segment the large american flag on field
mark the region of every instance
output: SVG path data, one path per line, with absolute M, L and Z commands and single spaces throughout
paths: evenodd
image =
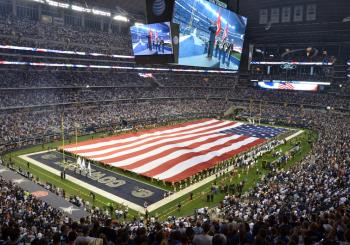
M 271 138 L 283 133 L 286 129 L 273 127 L 252 125 L 239 122 L 228 121 L 212 119 L 204 119 L 186 123 L 133 133 L 105 138 L 96 139 L 66 146 L 64 151 L 79 155 L 85 158 L 101 162 L 108 165 L 123 169 L 145 176 L 169 182 L 177 182 L 187 178 L 203 170 L 213 167 L 221 161 L 229 159 L 235 155 L 248 150 L 253 147 L 266 141 Z

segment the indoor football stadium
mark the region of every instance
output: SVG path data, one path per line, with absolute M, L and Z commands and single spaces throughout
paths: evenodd
M 309 245 L 350 245 L 350 0 L 140 0 L 0 0 L 0 245 Z

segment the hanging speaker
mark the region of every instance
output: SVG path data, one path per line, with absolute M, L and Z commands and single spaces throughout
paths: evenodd
M 172 20 L 172 16 L 174 4 L 174 0 L 146 0 L 146 9 L 147 13 L 146 14 L 147 18 L 147 22 L 148 24 L 164 22 L 169 22 Z

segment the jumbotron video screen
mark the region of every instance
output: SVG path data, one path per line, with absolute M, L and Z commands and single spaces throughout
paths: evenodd
M 239 69 L 247 22 L 247 18 L 236 14 L 233 12 L 218 6 L 205 0 L 176 0 L 174 9 L 173 22 L 180 25 L 179 61 L 179 65 L 185 65 L 212 68 L 217 68 L 235 70 Z
M 173 54 L 172 40 L 171 33 L 170 22 L 165 22 L 163 23 L 157 23 L 145 25 L 137 25 L 130 27 L 132 42 L 133 52 L 135 56 L 146 55 L 162 55 Z

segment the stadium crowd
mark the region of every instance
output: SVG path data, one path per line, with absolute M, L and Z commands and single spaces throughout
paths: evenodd
M 231 81 L 228 77 L 221 82 L 214 76 L 204 76 L 193 80 L 194 75 L 189 76 L 173 74 L 155 74 L 153 78 L 144 78 L 135 73 L 117 73 L 111 72 L 103 73 L 68 71 L 32 71 L 28 72 L 14 70 L 7 73 L 1 73 L 0 97 L 1 119 L 0 135 L 5 143 L 19 142 L 38 137 L 44 138 L 46 134 L 52 134 L 59 131 L 60 120 L 63 108 L 65 112 L 65 123 L 68 131 L 74 130 L 74 125 L 78 123 L 81 128 L 95 128 L 103 125 L 116 124 L 123 118 L 130 121 L 142 119 L 158 118 L 170 116 L 206 114 L 221 114 L 237 102 L 247 104 L 252 100 L 257 109 L 259 104 L 268 105 L 272 102 L 287 105 L 294 104 L 308 107 L 331 108 L 350 110 L 350 100 L 344 91 L 345 86 L 340 94 L 334 93 L 313 93 L 289 91 L 267 91 L 238 86 L 235 76 Z M 271 118 L 278 118 L 278 111 L 272 111 Z M 263 108 L 265 114 L 272 110 L 268 106 Z M 294 116 L 299 114 L 294 112 Z
M 147 73 L 102 71 L 94 70 L 61 70 L 17 69 L 5 69 L 0 74 L 0 78 L 2 82 L 0 88 L 34 88 L 57 87 L 86 87 L 87 85 L 91 86 L 108 87 L 148 87 L 152 81 L 157 81 L 161 86 L 172 87 L 226 87 L 234 87 L 237 83 L 237 76 L 233 75 L 220 76 L 212 75 L 207 75 L 175 73 L 168 74 L 162 73 Z M 147 77 L 148 74 L 152 77 Z
M 13 70 L 5 69 L 0 74 L 0 78 L 2 82 L 0 88 L 28 88 L 37 89 L 50 87 L 52 88 L 63 87 L 67 87 L 71 88 L 74 87 L 99 86 L 129 87 L 135 87 L 150 86 L 148 80 L 141 77 L 136 73 L 123 73 L 101 72 L 94 70 L 78 71 L 60 70 L 62 71 L 50 70 L 41 70 L 37 69 L 27 70 L 21 70 L 15 69 Z
M 271 114 L 277 113 L 285 124 L 293 125 L 302 124 L 307 127 L 318 131 L 319 135 L 309 156 L 288 170 L 273 168 L 271 172 L 255 187 L 243 195 L 228 193 L 223 201 L 215 211 L 214 217 L 207 212 L 194 216 L 170 218 L 165 222 L 159 221 L 154 217 L 135 218 L 131 221 L 126 221 L 121 218 L 114 220 L 109 219 L 107 215 L 99 212 L 77 222 L 70 220 L 59 211 L 32 197 L 12 184 L 0 181 L 1 209 L 0 223 L 2 244 L 13 244 L 29 243 L 38 244 L 87 244 L 91 243 L 102 244 L 259 244 L 350 244 L 350 191 L 349 187 L 350 175 L 350 136 L 348 128 L 349 116 L 330 111 L 321 112 L 314 110 L 300 112 L 301 108 L 279 105 L 269 106 L 270 110 L 264 110 L 264 118 L 269 119 Z M 289 117 L 299 110 L 299 119 L 295 118 L 291 121 Z
M 0 17 L 0 41 L 2 45 L 13 45 L 38 48 L 43 48 L 87 52 L 100 52 L 108 54 L 130 55 L 131 43 L 129 35 L 122 35 L 114 33 L 103 32 L 96 30 L 74 26 L 54 24 L 47 24 L 27 19 L 22 19 L 11 16 Z
M 13 143 L 38 138 L 42 139 L 47 135 L 60 133 L 62 112 L 64 114 L 64 121 L 65 129 L 69 132 L 74 131 L 77 123 L 80 129 L 94 130 L 104 126 L 111 130 L 112 125 L 119 125 L 121 120 L 133 121 L 157 119 L 157 121 L 167 120 L 172 120 L 176 117 L 179 118 L 189 116 L 189 117 L 206 116 L 224 112 L 229 103 L 223 103 L 220 101 L 194 100 L 150 100 L 152 101 L 128 102 L 119 102 L 96 105 L 84 106 L 85 107 L 73 106 L 64 108 L 64 111 L 54 108 L 34 111 L 15 110 L 10 113 L 7 111 L 1 111 L 0 124 L 1 137 L 3 143 Z
M 293 241 L 297 244 L 302 241 L 298 240 L 301 234 L 309 234 L 308 240 L 304 240 L 305 245 L 333 239 L 348 229 L 349 221 L 348 216 L 346 223 L 340 225 L 337 218 L 339 207 L 349 205 L 350 147 L 349 143 L 350 137 L 348 125 L 349 119 L 347 115 L 325 112 L 303 111 L 299 108 L 290 109 L 282 106 L 271 106 L 270 111 L 264 110 L 263 118 L 276 118 L 276 114 L 287 125 L 305 125 L 319 132 L 319 137 L 308 157 L 287 171 L 279 170 L 275 168 L 254 188 L 244 195 L 245 202 L 233 195 L 227 195 L 220 209 L 220 215 L 225 218 L 235 217 L 247 221 L 254 220 L 253 233 L 255 228 L 261 229 L 266 223 L 271 224 L 280 223 L 280 229 L 268 229 L 278 237 L 275 242 L 280 239 L 286 244 L 286 238 Z M 291 223 L 299 223 L 300 227 L 293 230 Z M 259 239 L 266 239 L 266 231 L 265 231 Z M 322 235 L 322 232 L 328 233 L 328 237 Z M 296 117 L 290 118 L 291 115 L 300 115 Z M 333 231 L 331 227 L 337 227 Z M 336 220 L 330 222 L 331 218 Z M 350 210 L 346 209 L 349 214 Z M 254 234 L 258 235 L 259 231 Z
M 114 101 L 125 99 L 137 99 L 146 98 L 150 99 L 155 98 L 198 98 L 221 97 L 225 97 L 228 95 L 228 91 L 224 89 L 215 89 L 199 88 L 192 90 L 181 88 L 169 87 L 163 88 L 160 87 L 156 88 L 147 87 L 149 88 L 140 87 L 124 88 L 111 88 L 106 87 L 102 88 L 98 88 L 82 89 L 77 91 L 73 89 L 63 89 L 41 90 L 8 90 L 0 91 L 0 93 L 2 109 L 14 107 L 37 106 L 62 104 L 91 102 Z
M 145 78 L 141 77 L 136 73 L 117 73 L 119 72 L 96 73 L 89 71 L 82 72 L 72 71 L 60 72 L 52 71 L 28 72 L 15 70 L 0 75 L 2 82 L 0 86 L 0 108 L 4 109 L 15 107 L 42 106 L 48 105 L 93 102 L 110 101 L 115 101 L 123 99 L 156 98 L 192 98 L 207 99 L 213 97 L 229 99 L 271 101 L 290 104 L 293 103 L 324 107 L 331 107 L 343 109 L 350 109 L 350 101 L 344 92 L 347 88 L 344 86 L 339 96 L 334 96 L 334 93 L 315 93 L 311 96 L 308 92 L 271 91 L 248 89 L 244 87 L 238 87 L 236 77 L 231 78 L 229 77 L 220 82 L 213 76 L 205 76 L 193 79 L 194 75 L 189 76 L 173 74 L 157 74 L 152 78 Z M 207 79 L 213 79 L 209 83 Z

